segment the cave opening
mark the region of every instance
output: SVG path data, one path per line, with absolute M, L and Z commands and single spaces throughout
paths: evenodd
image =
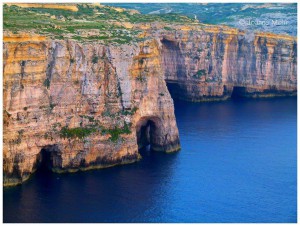
M 231 98 L 234 99 L 238 99 L 236 100 L 240 99 L 245 98 L 247 93 L 246 87 L 240 86 L 234 86 L 232 91 Z
M 60 158 L 58 154 L 58 149 L 57 145 L 53 145 L 49 146 L 43 147 L 37 158 L 37 164 L 36 168 L 37 172 L 44 172 L 42 173 L 48 172 L 52 172 L 52 169 L 60 162 Z
M 140 153 L 146 152 L 147 151 L 154 150 L 156 145 L 157 145 L 157 139 L 159 139 L 159 133 L 158 135 L 159 130 L 158 123 L 158 119 L 154 117 L 155 118 L 151 117 L 149 119 L 148 117 L 140 119 L 136 126 L 136 133 L 138 148 Z
M 38 167 L 38 171 L 42 171 L 43 172 L 47 171 L 51 171 L 51 155 L 50 151 L 47 150 L 49 149 L 44 148 L 41 150 L 40 157 L 40 161 Z
M 180 100 L 184 100 L 185 90 L 181 87 L 179 83 L 175 82 L 165 79 L 165 80 L 167 87 L 168 90 L 170 94 L 172 99 L 174 100 L 172 101 Z

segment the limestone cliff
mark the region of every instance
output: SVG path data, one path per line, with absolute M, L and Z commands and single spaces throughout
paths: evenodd
M 297 46 L 296 39 L 288 36 L 261 33 L 253 34 L 247 34 L 239 30 L 220 27 L 216 29 L 190 29 L 186 31 L 179 29 L 175 31 L 164 31 L 159 35 L 162 43 L 162 60 L 165 71 L 165 78 L 169 84 L 169 88 L 172 96 L 185 100 L 194 101 L 225 100 L 232 96 L 247 97 L 266 97 L 292 95 L 296 95 L 297 91 Z
M 24 42 L 21 38 L 13 39 L 13 35 L 4 42 L 4 149 L 3 153 L 4 161 L 4 185 L 10 185 L 22 182 L 35 170 L 44 158 L 48 158 L 48 164 L 51 169 L 58 172 L 82 170 L 105 167 L 137 161 L 139 157 L 138 148 L 150 144 L 153 150 L 171 152 L 180 149 L 179 137 L 174 114 L 173 102 L 167 89 L 160 61 L 161 60 L 157 42 L 153 40 L 134 45 L 122 45 L 118 47 L 94 43 L 88 44 L 82 44 L 72 40 L 59 41 L 46 40 L 42 37 L 29 37 L 24 35 Z
M 160 22 L 132 22 L 147 16 L 135 12 L 88 5 L 63 6 L 63 16 L 51 15 L 43 6 L 40 12 L 36 3 L 31 9 L 10 6 L 4 9 L 3 80 L 4 95 L 3 99 L 4 137 L 3 151 L 4 185 L 13 185 L 23 182 L 39 167 L 46 164 L 48 168 L 56 172 L 68 172 L 113 166 L 137 161 L 140 157 L 138 150 L 150 143 L 152 150 L 170 152 L 180 150 L 179 136 L 174 113 L 173 101 L 167 87 L 167 83 L 173 97 L 194 101 L 221 100 L 229 98 L 233 95 L 250 97 L 284 95 L 296 95 L 297 42 L 294 37 L 270 34 L 250 34 L 227 27 L 206 25 L 180 17 L 162 17 Z M 102 21 L 113 16 L 118 16 L 124 20 Z M 29 25 L 22 21 L 29 18 L 38 22 Z M 25 33 L 22 26 L 35 26 Z M 51 4 L 51 10 L 58 8 Z M 154 19 L 150 15 L 146 20 Z M 157 20 L 159 16 L 152 16 Z

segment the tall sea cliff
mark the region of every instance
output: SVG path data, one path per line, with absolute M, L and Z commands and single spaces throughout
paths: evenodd
M 180 149 L 179 135 L 176 123 L 172 97 L 192 101 L 227 100 L 233 96 L 244 97 L 258 97 L 291 96 L 297 94 L 297 43 L 295 37 L 265 33 L 249 34 L 245 31 L 223 26 L 206 25 L 188 18 L 173 15 L 168 17 L 146 16 L 133 11 L 105 6 L 88 4 L 74 5 L 21 4 L 17 5 L 4 6 L 3 80 L 4 94 L 3 100 L 4 136 L 3 157 L 4 185 L 13 185 L 21 183 L 42 165 L 56 172 L 71 172 L 106 167 L 138 161 L 140 157 L 138 149 L 150 144 L 154 151 L 174 152 Z M 112 15 L 120 19 L 110 18 Z M 39 23 L 32 22 L 38 19 Z

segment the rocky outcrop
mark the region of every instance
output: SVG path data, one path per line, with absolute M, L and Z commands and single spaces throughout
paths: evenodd
M 192 101 L 201 101 L 222 100 L 230 98 L 231 96 L 246 97 L 266 97 L 292 95 L 296 95 L 297 89 L 297 46 L 296 39 L 289 36 L 259 33 L 255 34 L 250 34 L 234 29 L 218 27 L 213 28 L 195 29 L 190 28 L 185 30 L 177 29 L 174 31 L 164 31 L 159 34 L 162 45 L 162 60 L 165 71 L 165 76 L 172 96 L 182 99 Z
M 105 167 L 137 161 L 140 157 L 138 150 L 138 142 L 141 147 L 148 144 L 156 151 L 172 152 L 180 149 L 179 138 L 174 112 L 173 102 L 167 88 L 161 68 L 159 45 L 154 39 L 134 45 L 123 45 L 119 46 L 105 45 L 95 43 L 87 44 L 70 40 L 60 41 L 45 40 L 41 37 L 32 36 L 30 42 L 28 36 L 24 35 L 24 40 L 12 36 L 4 42 L 4 149 L 3 153 L 4 161 L 4 185 L 12 185 L 20 183 L 25 180 L 47 159 L 47 166 L 57 172 L 84 170 Z M 146 136 L 140 137 L 141 132 Z
M 287 95 L 296 95 L 297 44 L 295 38 L 287 36 L 260 33 L 250 34 L 226 27 L 205 25 L 198 23 L 188 25 L 169 25 L 162 23 L 132 23 L 111 21 L 117 26 L 124 26 L 128 35 L 135 30 L 141 31 L 131 42 L 124 44 L 123 39 L 116 44 L 118 28 L 107 38 L 112 38 L 111 42 L 91 39 L 100 29 L 79 29 L 76 34 L 85 34 L 84 41 L 73 34 L 60 39 L 29 33 L 18 33 L 5 32 L 3 48 L 4 70 L 3 84 L 4 88 L 3 99 L 4 138 L 3 152 L 4 185 L 13 185 L 21 183 L 40 167 L 46 167 L 56 172 L 69 172 L 106 167 L 134 162 L 140 159 L 139 149 L 150 144 L 152 149 L 156 151 L 172 152 L 180 149 L 179 136 L 175 118 L 173 102 L 170 93 L 173 97 L 191 101 L 225 100 L 233 96 L 242 97 L 263 97 Z M 55 25 L 50 31 L 58 29 Z

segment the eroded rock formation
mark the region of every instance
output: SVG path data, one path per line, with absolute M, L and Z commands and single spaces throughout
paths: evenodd
M 70 37 L 60 40 L 43 35 L 5 32 L 3 57 L 4 75 L 3 83 L 4 89 L 4 144 L 3 148 L 4 174 L 4 185 L 13 185 L 23 182 L 42 165 L 56 172 L 68 172 L 106 167 L 134 162 L 140 158 L 138 149 L 150 144 L 153 150 L 171 152 L 180 150 L 179 136 L 174 113 L 173 101 L 167 87 L 167 83 L 173 97 L 193 101 L 224 100 L 233 96 L 259 97 L 283 95 L 296 95 L 297 42 L 294 37 L 270 34 L 250 34 L 226 27 L 197 24 L 188 26 L 182 25 L 169 25 L 166 30 L 166 24 L 160 23 L 149 24 L 145 23 L 133 24 L 127 22 L 125 28 L 142 30 L 143 40 L 124 44 L 104 43 L 100 41 L 76 41 Z M 84 30 L 84 34 L 88 37 L 88 31 Z
M 97 44 L 82 44 L 71 40 L 63 41 L 53 41 L 45 40 L 41 37 L 32 37 L 33 41 L 29 41 L 30 37 L 24 36 L 24 42 L 20 39 L 7 38 L 4 46 L 4 185 L 11 185 L 19 183 L 27 179 L 29 175 L 35 171 L 44 158 L 48 158 L 50 168 L 55 172 L 84 170 L 94 168 L 100 168 L 137 161 L 139 159 L 137 134 L 141 129 L 142 124 L 151 123 L 147 136 L 142 143 L 151 145 L 152 149 L 159 151 L 172 152 L 180 149 L 179 138 L 174 112 L 173 102 L 167 89 L 161 64 L 160 52 L 157 41 L 153 40 L 134 45 L 108 46 Z M 42 150 L 49 155 L 42 154 Z
M 164 31 L 159 35 L 162 43 L 162 60 L 165 71 L 165 77 L 168 83 L 172 96 L 182 99 L 192 101 L 201 101 L 222 100 L 230 98 L 232 96 L 251 97 L 294 96 L 297 92 L 297 46 L 296 39 L 288 36 L 284 36 L 260 33 L 255 34 L 247 34 L 236 29 L 228 29 L 224 30 L 220 27 L 219 29 L 202 29 L 197 30 L 189 29 L 185 31 Z

